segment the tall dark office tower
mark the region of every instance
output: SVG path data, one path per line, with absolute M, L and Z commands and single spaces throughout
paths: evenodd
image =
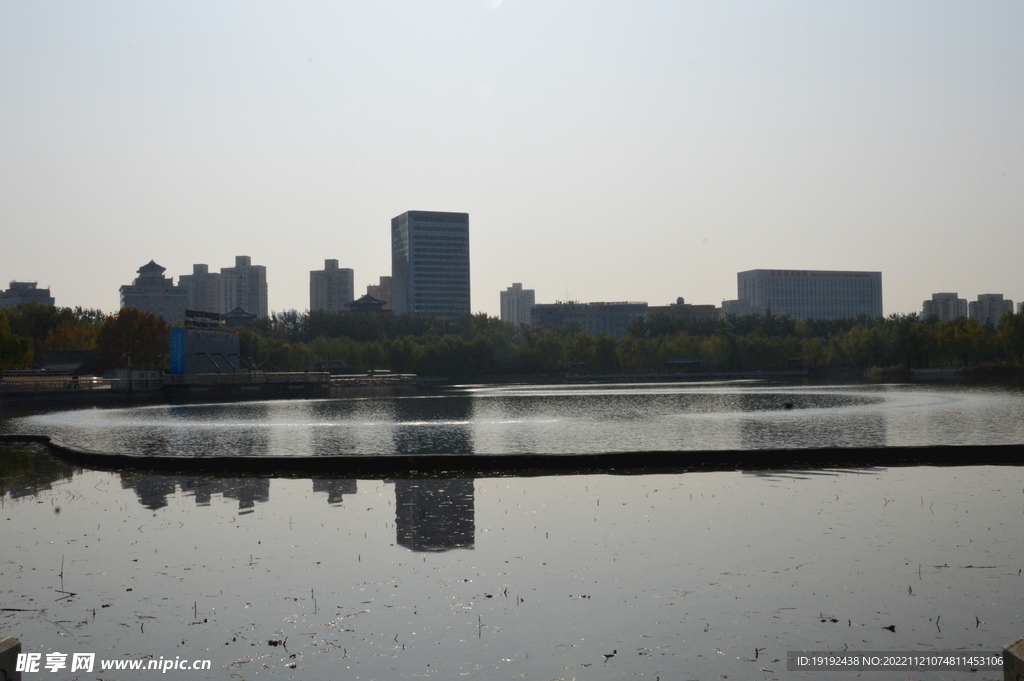
M 396 314 L 407 312 L 433 315 L 442 318 L 454 320 L 470 313 L 469 225 L 468 213 L 409 211 L 392 219 L 392 308 Z

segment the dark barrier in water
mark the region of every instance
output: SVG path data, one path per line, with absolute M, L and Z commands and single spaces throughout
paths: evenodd
M 541 453 L 494 455 L 481 454 L 451 455 L 437 454 L 417 455 L 231 456 L 188 457 L 184 456 L 148 456 L 90 451 L 69 445 L 44 435 L 0 435 L 0 442 L 31 442 L 45 445 L 53 455 L 69 463 L 97 470 L 240 476 L 249 475 L 283 477 L 411 477 L 415 478 L 529 476 L 600 473 L 630 475 L 708 471 L 926 466 L 1003 465 L 1015 466 L 1024 464 L 1024 445 L 945 446 L 760 450 L 660 451 L 617 452 L 592 454 L 545 454 Z

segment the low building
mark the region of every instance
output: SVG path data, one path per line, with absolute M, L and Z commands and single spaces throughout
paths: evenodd
M 35 303 L 51 307 L 55 305 L 55 300 L 50 294 L 50 288 L 43 289 L 37 288 L 37 282 L 29 282 L 11 281 L 9 289 L 0 293 L 0 309 L 9 309 L 24 304 Z
M 969 317 L 980 324 L 992 326 L 996 325 L 1005 313 L 1014 311 L 1014 305 L 1012 300 L 1005 300 L 1002 294 L 980 294 L 976 300 L 969 303 Z
M 534 305 L 531 314 L 531 326 L 537 328 L 562 328 L 573 325 L 577 326 L 585 333 L 592 335 L 606 334 L 616 338 L 623 337 L 634 320 L 648 314 L 648 304 L 644 302 L 603 302 L 581 303 L 571 301 Z
M 500 313 L 502 321 L 520 325 L 531 325 L 531 311 L 535 304 L 535 290 L 523 288 L 521 283 L 513 283 L 512 286 L 500 292 Z
M 922 320 L 936 319 L 942 322 L 946 322 L 961 318 L 967 318 L 969 311 L 968 301 L 963 298 L 959 298 L 957 292 L 944 292 L 940 293 L 933 293 L 931 300 L 924 300 L 922 306 Z
M 348 312 L 360 314 L 379 314 L 391 312 L 386 307 L 386 302 L 367 294 L 354 301 L 350 302 L 346 306 Z
M 173 284 L 173 278 L 163 276 L 165 268 L 151 261 L 137 270 L 138 276 L 132 284 L 120 287 L 120 308 L 134 308 L 142 312 L 150 312 L 162 318 L 172 325 L 183 323 L 188 305 L 188 291 Z
M 883 317 L 881 272 L 863 271 L 801 270 L 761 270 L 740 271 L 737 275 L 739 307 L 730 305 L 729 309 L 742 308 L 742 314 L 763 314 L 770 311 L 775 316 L 787 316 L 793 319 L 818 319 L 827 320 L 864 317 L 874 319 Z M 723 303 L 723 312 L 728 307 Z
M 712 304 L 696 305 L 684 303 L 684 297 L 678 297 L 675 303 L 664 306 L 652 306 L 648 307 L 648 315 L 663 314 L 676 319 L 718 319 L 721 313 L 721 309 Z

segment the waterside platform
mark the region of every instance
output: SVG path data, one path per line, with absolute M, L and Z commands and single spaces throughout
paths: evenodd
M 90 451 L 64 443 L 45 435 L 0 435 L 0 443 L 35 443 L 45 446 L 54 456 L 74 465 L 99 470 L 176 474 L 197 474 L 234 477 L 245 476 L 300 478 L 312 477 L 423 478 L 534 476 L 587 474 L 598 473 L 628 475 L 723 471 L 797 470 L 921 466 L 1024 466 L 1024 448 L 1019 445 L 832 448 L 764 450 L 649 451 L 572 454 L 454 454 L 281 456 L 150 456 Z

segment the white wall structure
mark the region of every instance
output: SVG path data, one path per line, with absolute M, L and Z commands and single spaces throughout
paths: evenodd
M 354 273 L 352 269 L 346 268 L 339 268 L 339 261 L 335 259 L 326 259 L 324 270 L 315 270 L 310 272 L 310 311 L 318 311 L 339 313 L 348 311 L 346 306 L 354 300 Z
M 501 320 L 510 323 L 521 325 L 531 325 L 531 310 L 535 304 L 535 290 L 523 288 L 521 283 L 513 283 L 512 286 L 500 292 L 500 310 Z
M 207 264 L 193 264 L 193 274 L 179 276 L 178 286 L 188 291 L 188 309 L 199 311 L 220 313 L 224 311 L 222 302 L 221 275 L 216 272 L 210 273 Z
M 226 313 L 239 308 L 263 318 L 268 317 L 268 307 L 266 266 L 252 265 L 250 256 L 235 256 L 235 267 L 221 268 L 221 313 Z
M 959 298 L 957 292 L 932 293 L 932 299 L 923 301 L 922 310 L 922 321 L 934 317 L 944 322 L 967 317 L 969 310 L 968 301 L 964 298 Z
M 737 273 L 739 308 L 750 314 L 770 312 L 778 316 L 788 316 L 794 319 L 836 319 L 866 317 L 871 318 L 882 318 L 882 272 L 858 271 L 776 270 L 759 269 Z M 727 308 L 723 302 L 723 314 Z
M 969 314 L 970 318 L 981 324 L 995 326 L 1006 312 L 1014 312 L 1013 300 L 1004 300 L 1003 294 L 979 294 L 978 299 L 969 303 Z
M 173 278 L 162 276 L 165 269 L 152 260 L 137 270 L 138 276 L 132 284 L 120 287 L 120 308 L 134 308 L 142 312 L 151 312 L 173 325 L 183 323 L 188 302 L 188 291 L 173 284 Z
M 22 304 L 35 303 L 47 306 L 55 306 L 55 300 L 50 294 L 50 288 L 43 289 L 37 288 L 37 282 L 27 282 L 11 281 L 8 289 L 0 293 L 0 309 L 10 309 Z

